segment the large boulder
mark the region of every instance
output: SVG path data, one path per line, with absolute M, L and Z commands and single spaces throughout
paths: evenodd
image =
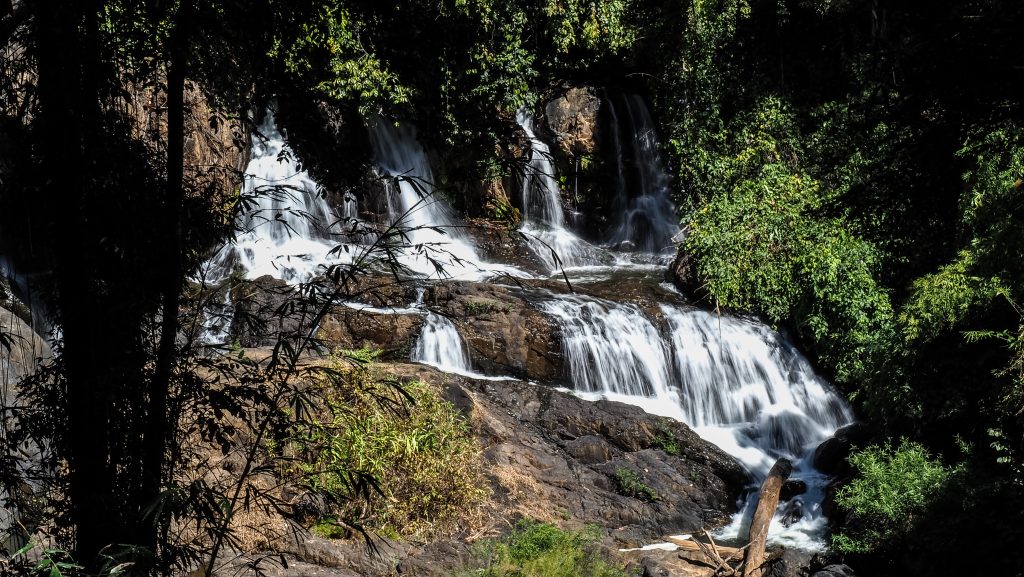
M 598 143 L 598 119 L 601 106 L 601 101 L 592 87 L 573 87 L 547 103 L 544 110 L 547 129 L 551 132 L 557 145 L 566 156 L 573 157 L 592 154 L 596 151 Z
M 467 344 L 475 366 L 487 374 L 505 375 L 544 381 L 554 381 L 563 375 L 560 360 L 560 341 L 552 321 L 511 289 L 500 285 L 469 283 L 449 283 L 435 285 L 428 289 L 425 296 L 425 303 L 454 321 Z
M 484 457 L 496 489 L 495 523 L 519 515 L 554 522 L 592 523 L 601 526 L 618 546 L 635 547 L 661 539 L 665 535 L 720 525 L 735 508 L 736 499 L 749 480 L 748 474 L 733 458 L 700 437 L 683 423 L 646 413 L 638 407 L 609 401 L 590 402 L 546 386 L 510 381 L 480 381 L 441 375 L 429 367 L 408 366 L 397 369 L 427 380 L 449 380 L 449 395 L 470 419 L 472 430 L 484 446 Z M 615 480 L 626 469 L 654 493 L 646 497 L 627 493 Z M 671 444 L 671 455 L 663 448 Z
M 815 468 L 827 474 L 843 477 L 851 475 L 852 471 L 848 462 L 847 458 L 854 447 L 864 444 L 868 440 L 870 433 L 862 423 L 852 423 L 837 430 L 833 436 L 823 442 L 816 448 L 813 458 L 813 464 Z
M 18 315 L 6 308 L 0 307 L 0 383 L 9 396 L 5 401 L 8 406 L 12 403 L 17 392 L 15 385 L 23 378 L 36 370 L 40 361 L 50 358 L 52 353 L 46 341 L 38 334 Z

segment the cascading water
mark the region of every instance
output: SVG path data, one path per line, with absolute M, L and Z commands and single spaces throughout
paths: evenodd
M 795 475 L 807 484 L 808 491 L 780 507 L 779 522 L 772 525 L 770 540 L 810 550 L 821 546 L 819 536 L 826 523 L 819 506 L 827 479 L 810 468 L 812 449 L 852 419 L 848 408 L 810 368 L 806 360 L 778 334 L 757 323 L 661 304 L 662 328 L 641 307 L 588 297 L 546 293 L 539 307 L 560 325 L 568 376 L 580 396 L 621 401 L 685 422 L 745 464 L 755 477 L 762 478 L 778 457 L 794 461 Z M 337 243 L 341 218 L 355 219 L 354 202 L 332 212 L 312 181 L 290 157 L 269 113 L 261 129 L 266 138 L 255 138 L 244 192 L 254 195 L 258 187 L 279 185 L 271 194 L 256 196 L 258 207 L 245 217 L 246 232 L 210 262 L 219 279 L 240 265 L 250 279 L 267 273 L 289 281 L 310 279 Z M 486 274 L 471 242 L 461 234 L 448 207 L 431 193 L 432 171 L 412 128 L 377 119 L 369 125 L 376 164 L 393 178 L 388 192 L 389 218 L 405 230 L 401 236 L 411 247 L 400 259 L 408 268 L 425 275 L 480 279 Z M 617 200 L 621 221 L 609 236 L 612 247 L 654 253 L 666 248 L 677 229 L 651 118 L 639 97 L 626 97 L 623 118 L 611 107 L 613 143 L 619 165 L 620 184 Z M 554 248 L 563 267 L 598 265 L 607 257 L 567 230 L 549 149 L 536 138 L 530 116 L 522 110 L 516 118 L 531 141 L 523 187 L 523 231 L 540 241 L 530 247 L 552 271 L 560 266 L 550 254 Z M 467 347 L 451 320 L 427 310 L 420 299 L 409 308 L 382 312 L 425 315 L 424 326 L 411 356 L 412 360 L 476 378 Z M 748 513 L 738 515 L 719 535 L 738 536 L 749 518 Z M 612 269 L 596 266 L 605 275 Z
M 411 360 L 431 365 L 446 372 L 466 373 L 471 371 L 471 361 L 465 346 L 453 322 L 445 317 L 428 311 L 425 319 L 424 326 L 413 350 Z
M 232 243 L 225 245 L 208 264 L 204 275 L 207 282 L 218 282 L 240 267 L 246 278 L 253 279 L 267 275 L 291 282 L 302 282 L 314 276 L 322 266 L 336 262 L 348 253 L 344 251 L 331 252 L 339 243 L 345 222 L 354 222 L 357 212 L 355 200 L 348 197 L 338 210 L 333 209 L 318 189 L 317 185 L 297 163 L 276 125 L 272 113 L 267 112 L 257 133 L 252 138 L 252 153 L 246 170 L 242 197 L 253 201 L 253 208 L 240 216 L 241 232 Z
M 660 305 L 667 324 L 664 337 L 639 307 L 586 297 L 561 295 L 540 305 L 560 325 L 568 375 L 575 389 L 586 397 L 611 399 L 640 406 L 649 412 L 679 419 L 741 461 L 759 481 L 777 459 L 784 456 L 795 463 L 794 479 L 802 479 L 808 486 L 807 493 L 780 507 L 782 513 L 768 536 L 773 542 L 806 549 L 820 548 L 820 536 L 826 522 L 819 509 L 826 478 L 812 469 L 810 459 L 816 446 L 853 419 L 848 408 L 813 371 L 807 361 L 783 338 L 763 325 L 740 319 L 716 316 L 703 311 Z M 753 511 L 745 510 L 720 535 L 736 538 Z
M 406 251 L 402 262 L 413 271 L 430 276 L 463 277 L 480 275 L 482 260 L 471 243 L 455 225 L 455 219 L 450 209 L 433 191 L 433 175 L 425 152 L 416 139 L 415 129 L 409 123 L 398 126 L 382 118 L 378 118 L 369 123 L 371 144 L 373 148 L 375 162 L 387 175 L 395 178 L 388 181 L 388 223 L 406 230 L 404 236 L 412 249 Z
M 524 234 L 530 249 L 542 262 L 549 271 L 566 268 L 600 263 L 600 254 L 598 250 L 575 235 L 565 227 L 560 191 L 551 160 L 550 149 L 534 133 L 532 116 L 525 107 L 518 111 L 516 120 L 526 134 L 529 141 L 529 148 L 522 186 L 523 222 L 520 229 Z M 557 261 L 552 253 L 557 254 Z
M 618 188 L 612 214 L 619 215 L 614 229 L 610 231 L 609 242 L 611 246 L 621 250 L 630 250 L 651 253 L 660 253 L 672 248 L 671 239 L 679 230 L 674 208 L 670 196 L 669 179 L 660 155 L 655 125 L 647 107 L 638 95 L 627 95 L 622 98 L 624 115 L 620 114 L 612 99 L 606 99 L 612 126 L 610 128 L 611 142 L 618 169 Z M 624 140 L 629 146 L 623 146 Z

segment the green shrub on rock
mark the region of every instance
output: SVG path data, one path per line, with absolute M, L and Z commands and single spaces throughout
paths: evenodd
M 399 384 L 376 375 L 375 368 L 363 362 L 349 367 L 336 363 L 335 369 L 350 372 L 351 388 L 325 390 L 326 410 L 317 424 L 296 434 L 299 472 L 313 490 L 340 506 L 334 514 L 395 535 L 431 536 L 452 531 L 460 522 L 474 517 L 489 493 L 483 477 L 478 446 L 461 414 L 430 384 L 418 381 Z

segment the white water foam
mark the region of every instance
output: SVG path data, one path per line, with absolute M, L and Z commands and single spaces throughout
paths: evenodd
M 592 400 L 603 398 L 640 406 L 644 411 L 681 420 L 741 462 L 759 484 L 777 458 L 787 458 L 795 464 L 792 478 L 804 481 L 808 491 L 781 505 L 769 533 L 769 542 L 807 550 L 820 550 L 826 521 L 819 506 L 828 478 L 814 470 L 810 462 L 814 449 L 840 427 L 852 421 L 852 414 L 840 398 L 814 373 L 806 359 L 779 334 L 758 323 L 731 317 L 719 317 L 705 311 L 660 305 L 667 324 L 665 338 L 638 306 L 567 294 L 547 301 L 541 307 L 560 324 L 569 377 L 579 396 Z M 748 501 L 743 511 L 735 516 L 731 524 L 718 532 L 720 539 L 736 538 L 746 532 L 754 504 Z

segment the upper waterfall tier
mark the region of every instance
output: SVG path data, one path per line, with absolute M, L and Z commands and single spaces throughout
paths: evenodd
M 370 138 L 376 164 L 390 179 L 386 180 L 388 216 L 388 224 L 397 234 L 391 235 L 402 243 L 400 262 L 412 271 L 431 277 L 481 278 L 497 271 L 513 271 L 510 267 L 487 265 L 478 254 L 469 236 L 464 233 L 451 209 L 434 189 L 434 177 L 426 153 L 417 140 L 415 128 L 406 122 L 400 125 L 379 117 L 369 122 Z
M 634 94 L 622 97 L 618 106 L 613 99 L 606 99 L 611 124 L 610 131 L 612 151 L 617 167 L 617 190 L 612 212 L 615 224 L 608 237 L 610 245 L 617 248 L 653 253 L 663 252 L 672 248 L 672 238 L 679 230 L 678 221 L 672 201 L 668 175 L 661 157 L 655 124 L 642 98 Z
M 590 245 L 566 228 L 560 190 L 549 147 L 534 134 L 533 119 L 526 107 L 518 111 L 516 120 L 527 136 L 529 145 L 522 185 L 523 222 L 521 228 L 531 250 L 542 262 L 549 271 L 565 268 L 597 264 L 601 262 L 600 250 Z
M 342 240 L 341 233 L 357 216 L 356 200 L 348 196 L 339 208 L 331 207 L 317 185 L 299 165 L 276 125 L 273 114 L 268 111 L 251 141 L 252 147 L 241 196 L 247 210 L 238 215 L 239 232 L 234 241 L 221 248 L 208 264 L 205 276 L 208 281 L 216 281 L 224 278 L 240 267 L 248 279 L 269 275 L 288 281 L 304 281 L 312 277 L 325 265 L 338 261 L 345 252 L 330 253 Z

